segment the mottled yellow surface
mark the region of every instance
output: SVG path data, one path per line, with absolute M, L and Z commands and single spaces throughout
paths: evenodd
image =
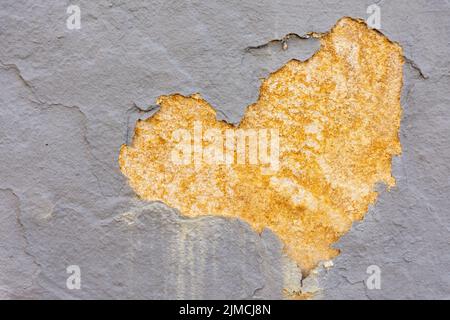
M 320 36 L 321 49 L 306 62 L 292 60 L 261 83 L 259 101 L 249 106 L 238 128 L 216 120 L 215 110 L 198 95 L 187 97 L 176 94 L 159 98 L 160 111 L 149 119 L 137 123 L 132 146 L 122 145 L 119 161 L 120 168 L 139 197 L 146 200 L 159 200 L 179 210 L 183 215 L 191 217 L 210 215 L 242 218 L 258 231 L 268 226 L 284 242 L 286 252 L 306 272 L 315 267 L 319 261 L 333 259 L 339 252 L 330 246 L 349 230 L 353 221 L 361 219 L 376 199 L 375 184 L 380 181 L 392 187 L 396 182 L 391 175 L 391 157 L 402 152 L 398 136 L 401 116 L 400 98 L 402 83 L 402 49 L 376 31 L 368 29 L 365 23 L 348 18 L 342 18 L 329 33 Z M 204 128 L 232 129 L 278 128 L 280 133 L 280 169 L 276 172 L 262 174 L 260 165 L 231 165 L 202 163 L 200 167 L 173 164 L 170 157 L 174 146 L 173 132 L 181 127 L 192 131 L 194 121 L 201 121 Z

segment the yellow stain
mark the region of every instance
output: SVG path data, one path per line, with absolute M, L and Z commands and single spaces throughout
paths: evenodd
M 306 62 L 292 60 L 265 79 L 261 86 L 258 101 L 247 108 L 244 118 L 237 127 L 216 120 L 216 111 L 198 94 L 187 97 L 177 94 L 159 97 L 160 111 L 146 121 L 138 121 L 131 146 L 122 145 L 119 160 L 120 168 L 139 197 L 149 201 L 159 200 L 177 209 L 184 215 L 190 217 L 209 215 L 241 218 L 259 232 L 267 226 L 284 242 L 286 252 L 306 274 L 320 262 L 334 258 L 339 252 L 330 246 L 350 229 L 353 221 L 362 219 L 368 208 L 377 198 L 375 183 L 382 182 L 390 187 L 395 185 L 395 180 L 391 175 L 391 158 L 400 153 L 399 131 L 401 115 L 400 97 L 402 85 L 402 49 L 377 31 L 369 29 L 364 22 L 342 17 L 328 34 L 320 35 L 321 49 Z M 178 145 L 173 133 L 180 128 L 192 131 L 196 122 L 201 122 L 203 131 L 214 128 L 223 133 L 228 130 L 274 128 L 279 130 L 279 170 L 265 172 L 266 164 L 244 164 L 203 163 L 175 164 L 171 159 L 171 154 Z M 212 142 L 203 140 L 201 146 L 206 149 Z

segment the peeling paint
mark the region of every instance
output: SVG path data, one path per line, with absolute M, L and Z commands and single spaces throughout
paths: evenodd
M 139 197 L 149 201 L 162 201 L 189 217 L 212 215 L 242 218 L 258 232 L 269 226 L 284 242 L 286 254 L 297 263 L 306 275 L 322 261 L 333 259 L 339 252 L 330 246 L 350 229 L 353 221 L 362 219 L 368 208 L 378 198 L 374 186 L 381 181 L 391 188 L 396 183 L 391 174 L 391 159 L 402 152 L 398 136 L 401 116 L 400 95 L 402 84 L 402 49 L 378 32 L 367 28 L 364 22 L 343 17 L 330 32 L 320 36 L 321 48 L 314 56 L 305 62 L 293 60 L 267 78 L 262 84 L 258 101 L 248 107 L 244 117 L 237 127 L 216 120 L 216 112 L 198 93 L 188 97 L 176 94 L 158 98 L 160 109 L 151 119 L 137 121 L 132 146 L 122 146 L 119 159 L 120 168 Z M 217 129 L 223 132 L 230 129 L 278 128 L 280 132 L 280 170 L 267 175 L 261 173 L 262 165 L 245 165 L 203 164 L 197 168 L 194 164 L 176 165 L 169 158 L 174 146 L 173 132 L 180 128 L 192 129 L 195 121 L 201 121 L 204 127 Z

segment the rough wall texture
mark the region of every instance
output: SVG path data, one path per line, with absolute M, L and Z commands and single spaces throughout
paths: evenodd
M 178 92 L 187 95 L 198 92 L 218 111 L 219 118 L 238 123 L 247 105 L 256 101 L 261 79 L 293 58 L 305 60 L 319 47 L 315 40 L 290 37 L 286 51 L 279 40 L 291 33 L 327 32 L 343 15 L 366 19 L 369 1 L 268 1 L 78 1 L 81 11 L 81 30 L 67 30 L 66 25 L 68 1 L 1 1 L 0 6 L 0 145 L 2 157 L 0 175 L 0 298 L 282 298 L 283 288 L 300 286 L 300 277 L 294 263 L 283 253 L 281 241 L 268 229 L 258 234 L 240 220 L 209 217 L 186 219 L 163 204 L 139 202 L 119 171 L 117 159 L 120 146 L 129 141 L 136 119 L 151 116 L 157 96 Z M 450 42 L 450 4 L 446 1 L 405 1 L 378 1 L 381 11 L 381 31 L 402 46 L 405 58 L 401 132 L 402 155 L 393 160 L 393 172 L 398 184 L 388 193 L 381 188 L 378 200 L 366 217 L 334 246 L 342 251 L 334 261 L 334 267 L 318 272 L 319 298 L 450 298 L 450 110 Z M 368 290 L 364 282 L 368 265 L 378 265 L 382 272 L 381 290 Z M 69 290 L 66 285 L 68 265 L 79 265 L 82 284 L 81 290 Z

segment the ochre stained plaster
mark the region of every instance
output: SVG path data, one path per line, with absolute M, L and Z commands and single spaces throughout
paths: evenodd
M 307 273 L 321 261 L 332 259 L 339 252 L 330 246 L 350 229 L 353 221 L 362 219 L 368 208 L 377 198 L 376 183 L 381 182 L 392 188 L 396 181 L 391 175 L 391 158 L 400 153 L 399 131 L 401 115 L 400 97 L 402 85 L 402 49 L 377 31 L 369 29 L 364 22 L 342 17 L 329 33 L 320 35 L 321 49 L 306 62 L 292 60 L 265 79 L 261 86 L 258 101 L 247 108 L 244 117 L 238 127 L 216 120 L 216 111 L 198 94 L 187 97 L 177 94 L 159 97 L 158 102 L 161 108 L 153 117 L 137 123 L 131 146 L 122 145 L 119 160 L 120 168 L 139 197 L 149 201 L 158 200 L 178 209 L 184 216 L 193 217 L 211 215 L 241 218 L 259 232 L 267 226 L 284 242 L 286 253 Z M 219 164 L 174 164 L 170 154 L 178 146 L 173 132 L 181 128 L 193 131 L 195 121 L 201 122 L 203 129 L 216 128 L 223 132 L 227 129 L 277 128 L 280 136 L 279 171 L 261 172 L 265 165 Z M 204 149 L 213 142 L 203 141 Z

